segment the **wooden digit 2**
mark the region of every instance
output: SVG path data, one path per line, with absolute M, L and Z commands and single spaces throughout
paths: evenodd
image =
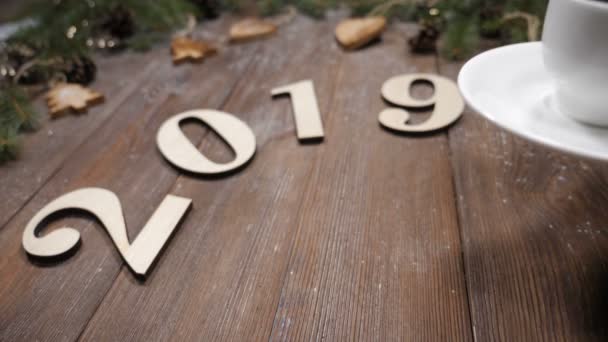
M 246 163 L 254 155 L 256 147 L 255 136 L 247 124 L 230 114 L 219 111 L 206 109 L 187 111 L 174 116 L 164 122 L 157 133 L 157 145 L 163 156 L 175 166 L 194 173 L 207 174 L 218 174 L 233 170 Z M 235 159 L 230 162 L 222 164 L 213 162 L 200 153 L 198 149 L 192 144 L 184 134 L 179 126 L 180 122 L 187 119 L 196 119 L 205 123 L 219 135 L 232 148 L 236 155 Z
M 382 125 L 390 129 L 403 132 L 422 132 L 433 131 L 447 126 L 454 122 L 461 116 L 465 106 L 464 102 L 455 83 L 449 79 L 433 74 L 417 73 L 397 76 L 391 78 L 384 83 L 382 87 L 382 95 L 384 99 L 393 104 L 408 108 L 423 108 L 435 105 L 433 112 L 429 119 L 420 124 L 413 125 L 407 123 L 411 116 L 406 110 L 399 108 L 388 108 L 382 111 L 379 115 L 379 120 Z M 416 99 L 411 96 L 409 90 L 413 82 L 418 80 L 425 80 L 431 82 L 434 87 L 434 93 L 429 99 Z
M 282 95 L 288 93 L 291 97 L 296 126 L 297 136 L 300 141 L 312 139 L 322 139 L 324 135 L 321 119 L 312 81 L 307 80 L 273 89 L 271 92 L 272 96 Z
M 116 247 L 128 265 L 136 274 L 144 276 L 162 248 L 187 210 L 191 205 L 191 199 L 167 195 L 133 242 L 129 243 L 122 207 L 119 199 L 113 192 L 100 188 L 84 188 L 63 195 L 49 203 L 36 214 L 28 223 L 23 234 L 22 244 L 28 254 L 40 257 L 53 257 L 62 255 L 73 249 L 81 238 L 77 230 L 67 227 L 60 228 L 40 237 L 37 234 L 38 227 L 45 218 L 58 211 L 69 209 L 77 209 L 84 210 L 96 216 L 106 229 Z

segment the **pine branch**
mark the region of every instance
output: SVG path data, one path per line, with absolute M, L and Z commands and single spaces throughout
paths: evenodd
M 9 39 L 9 43 L 21 43 L 36 49 L 38 59 L 45 59 L 52 58 L 57 56 L 66 57 L 86 55 L 91 52 L 90 40 L 101 32 L 104 18 L 108 17 L 112 10 L 120 6 L 132 14 L 136 28 L 132 41 L 137 41 L 140 35 L 146 38 L 159 38 L 155 33 L 165 32 L 185 24 L 188 14 L 198 14 L 196 6 L 188 0 L 150 0 L 146 1 L 136 0 L 93 0 L 87 1 L 73 0 L 45 1 L 32 15 L 36 24 L 22 29 L 16 33 Z
M 0 165 L 7 161 L 15 159 L 18 153 L 19 145 L 19 140 L 17 130 L 10 127 L 0 127 Z
M 17 130 L 32 130 L 37 128 L 38 124 L 38 114 L 33 110 L 28 97 L 24 90 L 15 85 L 9 85 L 1 88 L 0 99 L 0 129 L 5 128 L 11 128 Z
M 38 119 L 38 115 L 31 106 L 27 94 L 18 86 L 9 84 L 2 86 L 0 94 L 0 164 L 16 157 L 19 144 L 19 140 L 18 136 L 20 131 L 29 131 L 37 129 L 39 125 Z
M 389 16 L 390 11 L 395 7 L 400 6 L 405 6 L 412 7 L 416 5 L 421 5 L 425 0 L 391 0 L 382 3 L 373 8 L 368 14 L 368 16 Z
M 462 59 L 470 55 L 477 50 L 480 42 L 479 23 L 479 15 L 465 15 L 455 14 L 447 20 L 445 31 L 443 33 L 441 48 L 441 53 L 449 59 Z

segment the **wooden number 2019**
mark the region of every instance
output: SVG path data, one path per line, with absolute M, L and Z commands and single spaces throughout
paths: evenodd
M 79 209 L 92 213 L 101 221 L 125 261 L 136 274 L 145 275 L 160 251 L 191 204 L 191 199 L 167 195 L 134 241 L 129 243 L 121 204 L 115 194 L 108 190 L 97 188 L 84 188 L 66 194 L 50 202 L 29 221 L 23 234 L 22 244 L 28 254 L 40 257 L 53 257 L 65 254 L 77 246 L 80 236 L 75 229 L 64 227 L 39 237 L 37 233 L 42 222 L 51 214 L 68 209 Z M 228 172 L 245 164 L 255 153 L 256 145 L 254 133 L 247 124 L 230 114 L 214 110 L 202 109 L 184 112 L 171 117 L 162 124 L 157 133 L 157 145 L 162 155 L 173 165 L 193 173 L 212 174 Z M 387 80 L 382 87 L 382 96 L 391 103 L 408 108 L 434 107 L 433 113 L 427 121 L 417 125 L 408 124 L 409 116 L 407 111 L 397 108 L 386 109 L 379 114 L 379 123 L 388 128 L 404 132 L 419 132 L 436 130 L 452 123 L 460 116 L 464 108 L 464 103 L 455 84 L 450 80 L 433 74 L 413 74 L 398 76 Z M 306 80 L 272 90 L 272 95 L 290 93 L 298 140 L 323 138 L 324 132 L 312 81 Z M 220 164 L 214 162 L 203 156 L 181 131 L 180 122 L 190 119 L 201 121 L 218 133 L 233 150 L 236 156 L 231 162 Z M 410 86 L 417 80 L 427 80 L 433 84 L 435 91 L 431 98 L 423 100 L 412 98 L 409 93 Z

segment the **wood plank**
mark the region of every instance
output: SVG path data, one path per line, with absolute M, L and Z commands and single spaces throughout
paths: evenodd
M 565 155 L 524 141 L 498 128 L 469 110 L 449 134 L 458 200 L 459 217 L 461 224 L 468 291 L 471 301 L 472 322 L 476 339 L 480 341 L 605 341 L 608 337 L 608 329 L 604 321 L 608 309 L 606 291 L 608 268 L 608 210 L 608 168 L 606 164 Z M 455 78 L 461 64 L 442 61 L 439 66 L 442 74 Z
M 318 338 L 422 338 L 466 339 L 470 337 L 455 210 L 445 134 L 416 139 L 394 136 L 380 129 L 375 118 L 384 104 L 370 89 L 379 89 L 382 82 L 396 72 L 433 70 L 433 57 L 415 58 L 401 55 L 404 31 L 388 34 L 382 45 L 351 55 L 327 50 L 336 48 L 330 34 L 333 25 L 321 24 L 323 28 L 287 27 L 294 39 L 285 46 L 280 41 L 245 83 L 258 86 L 239 88 L 225 109 L 234 113 L 253 110 L 255 115 L 243 117 L 253 126 L 261 148 L 253 162 L 248 168 L 226 180 L 206 180 L 181 176 L 173 192 L 195 199 L 195 208 L 171 247 L 182 252 L 168 253 L 146 287 L 135 287 L 128 272 L 123 271 L 83 335 L 83 340 L 148 339 L 253 340 Z M 322 145 L 302 146 L 297 144 L 289 107 L 261 101 L 272 87 L 310 77 L 314 79 L 327 133 Z M 365 67 L 371 60 L 380 61 L 376 70 Z M 300 36 L 317 37 L 310 46 Z M 337 55 L 344 56 L 339 68 L 333 60 Z M 362 178 L 371 182 L 362 189 Z M 276 68 L 284 72 L 277 74 L 268 71 Z M 416 167 L 411 177 L 405 170 Z M 407 200 L 407 193 L 417 200 Z M 328 281 L 328 273 L 336 277 Z
M 298 216 L 298 228 L 290 256 L 286 278 L 273 328 L 272 340 L 379 340 L 431 341 L 440 340 L 460 341 L 471 339 L 455 204 L 446 135 L 440 134 L 416 136 L 396 135 L 379 128 L 377 115 L 386 105 L 380 98 L 381 84 L 390 77 L 403 73 L 435 72 L 435 58 L 431 56 L 413 56 L 403 52 L 407 26 L 397 30 L 394 26 L 383 38 L 382 44 L 345 56 L 336 76 L 339 80 L 329 121 L 326 125 L 328 143 L 310 175 L 310 184 Z
M 275 87 L 310 78 L 314 82 L 323 120 L 329 120 L 336 79 L 333 72 L 339 64 L 340 53 L 330 34 L 333 23 L 315 23 L 310 19 L 300 16 L 280 29 L 276 36 L 265 42 L 264 50 L 253 57 L 253 67 L 222 110 L 232 113 L 248 123 L 256 135 L 258 149 L 252 163 L 238 173 L 219 179 L 181 176 L 171 193 L 194 199 L 194 208 L 145 287 L 133 283 L 131 275 L 125 271 L 119 277 L 82 336 L 82 340 L 114 340 L 119 339 L 142 340 L 267 340 L 270 334 L 286 269 L 290 244 L 297 225 L 298 209 L 309 183 L 310 172 L 321 150 L 332 147 L 324 144 L 299 145 L 289 100 L 272 100 L 270 92 Z M 203 152 L 226 157 L 226 150 L 219 141 L 203 141 Z
M 131 240 L 148 219 L 176 180 L 178 173 L 162 161 L 155 144 L 155 132 L 163 121 L 180 111 L 200 107 L 219 107 L 225 102 L 237 81 L 242 77 L 256 48 L 252 46 L 238 46 L 224 51 L 221 58 L 214 58 L 200 65 L 186 65 L 172 67 L 167 49 L 163 48 L 159 66 L 149 73 L 147 82 L 142 82 L 135 93 L 116 109 L 116 113 L 108 122 L 97 129 L 60 168 L 29 203 L 0 232 L 0 278 L 0 340 L 76 340 L 114 282 L 123 264 L 109 237 L 96 223 L 89 219 L 83 222 L 78 215 L 55 221 L 49 228 L 65 225 L 80 228 L 82 245 L 76 254 L 64 262 L 47 267 L 38 266 L 29 261 L 21 247 L 21 235 L 28 220 L 50 200 L 64 193 L 85 186 L 104 187 L 116 193 L 122 202 Z M 205 130 L 188 130 L 189 137 L 196 140 L 201 140 Z M 216 34 L 225 31 L 229 22 L 225 21 L 213 25 Z M 130 71 L 125 69 L 122 75 L 128 75 Z

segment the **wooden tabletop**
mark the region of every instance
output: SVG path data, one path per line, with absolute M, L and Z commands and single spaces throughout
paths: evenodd
M 334 14 L 320 22 L 299 15 L 270 39 L 223 47 L 218 55 L 200 64 L 172 65 L 167 42 L 144 54 L 129 53 L 99 58 L 99 76 L 91 87 L 106 94 L 106 102 L 89 110 L 87 114 L 44 122 L 42 129 L 25 137 L 20 159 L 0 167 L 0 341 L 236 340 L 517 341 L 599 341 L 608 339 L 608 165 L 572 157 L 526 142 L 498 128 L 468 109 L 452 128 L 434 134 L 400 135 L 381 129 L 377 114 L 388 105 L 380 97 L 381 84 L 393 75 L 416 72 L 437 73 L 455 79 L 462 63 L 449 63 L 434 55 L 411 55 L 405 40 L 414 27 L 394 22 L 379 43 L 357 52 L 343 52 L 335 43 L 332 32 L 338 18 Z M 20 244 L 25 225 L 47 202 L 69 191 L 90 186 L 106 188 L 116 193 L 122 203 L 131 241 L 168 193 L 191 198 L 194 204 L 145 281 L 136 278 L 126 266 L 106 232 L 91 216 L 70 214 L 55 219 L 44 231 L 68 224 L 80 230 L 82 244 L 71 258 L 51 264 L 42 264 L 28 257 Z M 161 122 L 181 111 L 198 108 L 220 109 L 238 116 L 252 128 L 258 141 L 255 159 L 238 173 L 212 178 L 182 173 L 162 159 L 154 140 Z M 271 99 L 270 89 L 305 79 L 313 79 L 325 131 L 325 141 L 314 144 L 298 144 L 289 98 Z M 217 161 L 229 161 L 232 154 L 216 134 L 195 123 L 182 127 L 204 154 Z M 233 17 L 202 24 L 199 34 L 210 39 L 225 34 Z M 419 96 L 429 95 L 429 87 L 415 87 Z

